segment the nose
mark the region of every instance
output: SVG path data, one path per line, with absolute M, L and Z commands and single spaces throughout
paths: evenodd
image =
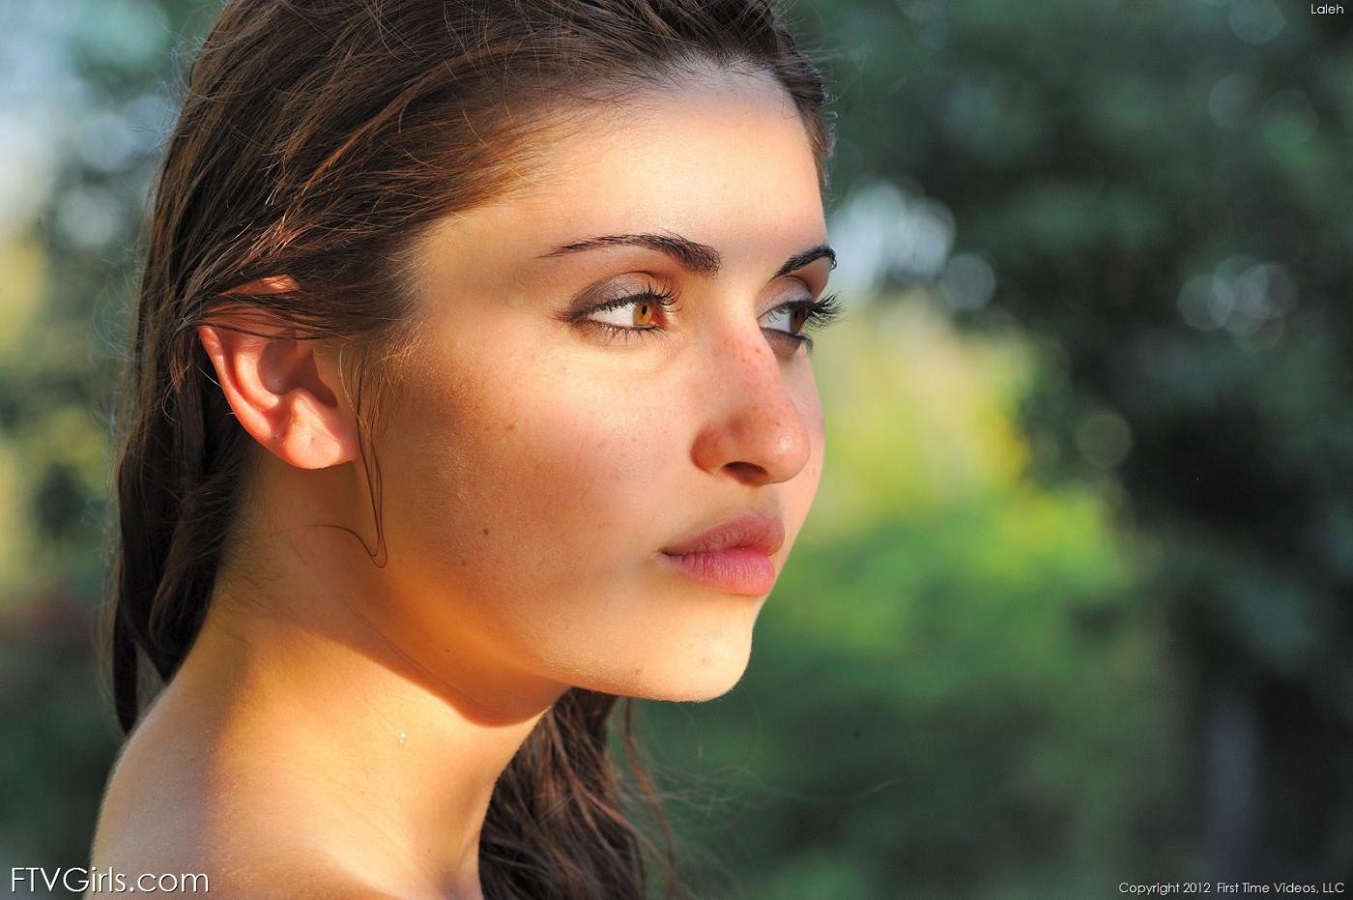
M 751 333 L 711 343 L 703 369 L 702 422 L 692 448 L 692 459 L 699 468 L 711 474 L 724 473 L 745 484 L 754 486 L 789 481 L 808 464 L 812 448 L 808 412 L 799 406 L 810 398 L 795 398 L 781 362 L 758 327 Z M 815 390 L 809 379 L 806 390 Z

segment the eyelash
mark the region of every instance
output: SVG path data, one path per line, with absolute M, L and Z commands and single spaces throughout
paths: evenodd
M 578 312 L 572 317 L 572 323 L 580 327 L 598 331 L 611 340 L 634 340 L 649 332 L 661 332 L 663 328 L 659 325 L 625 327 L 595 320 L 591 317 L 598 313 L 643 302 L 651 302 L 657 305 L 664 320 L 677 306 L 677 293 L 673 288 L 651 288 L 601 303 Z
M 664 331 L 661 325 L 639 326 L 619 326 L 589 318 L 597 313 L 647 301 L 655 303 L 661 311 L 664 319 L 677 307 L 677 294 L 672 288 L 646 290 L 608 301 L 578 312 L 571 321 L 577 326 L 603 332 L 608 339 L 628 341 L 639 339 L 646 333 Z M 842 316 L 843 308 L 835 293 L 815 300 L 793 301 L 776 307 L 767 312 L 804 310 L 806 314 L 802 330 L 798 333 L 775 329 L 764 329 L 780 337 L 803 345 L 810 354 L 815 342 L 805 331 L 814 330 L 833 324 Z
M 807 333 L 809 329 L 819 329 L 831 325 L 843 316 L 843 308 L 836 294 L 830 294 L 815 300 L 795 302 L 784 305 L 776 309 L 805 310 L 806 316 L 801 331 L 797 334 L 776 329 L 776 333 L 805 346 L 807 352 L 811 353 L 814 345 L 814 339 Z

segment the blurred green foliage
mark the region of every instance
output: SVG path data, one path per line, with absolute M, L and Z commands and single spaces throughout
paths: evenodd
M 701 706 L 647 706 L 644 714 L 696 880 L 710 897 L 1081 897 L 1113 894 L 1119 881 L 1273 877 L 1353 881 L 1353 405 L 1353 277 L 1346 262 L 1353 231 L 1353 21 L 1267 0 L 896 0 L 802 0 L 794 9 L 816 45 L 830 49 L 840 111 L 833 231 L 852 318 L 821 338 L 815 358 L 829 414 L 829 463 L 815 516 L 762 619 L 749 676 L 729 697 Z M 209 22 L 214 5 L 177 0 L 29 0 L 2 11 L 0 147 L 21 171 L 14 206 L 0 214 L 0 736 L 0 866 L 82 863 L 115 735 L 98 695 L 91 624 L 101 600 L 110 411 L 146 187 L 179 88 L 180 55 Z
M 1032 444 L 1029 473 L 1039 484 L 1104 484 L 1120 526 L 1150 547 L 1137 576 L 1136 596 L 1162 617 L 1192 760 L 1185 806 L 1194 805 L 1208 873 L 1235 880 L 1264 874 L 1318 881 L 1353 876 L 1353 529 L 1353 410 L 1344 399 L 1353 383 L 1353 277 L 1347 264 L 1353 201 L 1349 140 L 1353 129 L 1353 21 L 1267 0 L 1194 0 L 1190 2 L 1048 2 L 1035 8 L 988 2 L 827 3 L 819 7 L 823 40 L 847 49 L 834 68 L 843 93 L 839 183 L 847 211 L 870 182 L 902 185 L 904 220 L 939 204 L 930 226 L 950 239 L 947 258 L 927 270 L 906 243 L 891 258 L 890 281 L 936 283 L 960 324 L 985 332 L 1018 327 L 1052 363 L 1025 399 L 1020 418 Z M 914 246 L 923 229 L 893 229 Z
M 1094 896 L 1119 872 L 1151 870 L 1171 861 L 1180 872 L 1196 868 L 1181 793 L 1186 757 L 1158 616 L 1133 595 L 1134 552 L 1114 533 L 1106 500 L 1085 486 L 1036 487 L 1023 476 L 1024 440 L 1012 426 L 1020 392 L 1038 381 L 1036 355 L 1025 342 L 957 339 L 924 293 L 914 292 L 887 309 L 869 308 L 821 339 L 815 360 L 831 412 L 822 517 L 812 520 L 762 617 L 750 671 L 733 695 L 699 708 L 656 707 L 647 713 L 687 831 L 720 852 L 703 874 L 716 895 L 782 898 L 918 896 L 937 897 Z M 893 466 L 869 466 L 892 455 Z

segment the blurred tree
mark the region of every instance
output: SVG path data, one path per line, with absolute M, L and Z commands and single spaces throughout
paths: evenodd
M 843 98 L 837 180 L 847 198 L 874 182 L 902 184 L 914 211 L 922 188 L 950 211 L 958 252 L 918 270 L 914 245 L 881 256 L 890 281 L 935 280 L 962 323 L 981 329 L 1016 325 L 1033 331 L 1064 368 L 1029 397 L 1024 416 L 1037 450 L 1030 469 L 1047 480 L 1121 480 L 1131 501 L 1123 511 L 1160 551 L 1142 598 L 1169 612 L 1180 659 L 1194 675 L 1190 696 L 1198 758 L 1193 803 L 1205 818 L 1212 872 L 1219 877 L 1353 878 L 1353 407 L 1345 400 L 1353 383 L 1353 279 L 1346 261 L 1353 230 L 1353 173 L 1346 150 L 1353 127 L 1353 20 L 1262 0 L 1005 4 L 998 0 L 817 3 L 823 45 L 846 48 L 834 68 Z

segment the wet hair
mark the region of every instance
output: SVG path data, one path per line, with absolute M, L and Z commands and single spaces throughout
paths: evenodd
M 585 125 L 578 112 L 621 102 L 638 91 L 682 85 L 710 68 L 761 74 L 781 84 L 801 115 L 821 176 L 832 140 L 822 80 L 767 0 L 230 0 L 199 51 L 158 178 L 119 422 L 123 435 L 116 471 L 117 528 L 110 640 L 113 696 L 120 725 L 130 731 L 140 714 L 143 690 L 173 678 L 202 625 L 224 554 L 232 552 L 232 524 L 247 487 L 251 440 L 231 414 L 195 330 L 241 302 L 288 326 L 300 337 L 331 342 L 347 350 L 373 508 L 379 521 L 379 462 L 369 451 L 383 380 L 410 333 L 410 250 L 437 221 L 509 194 L 547 129 Z M 481 882 L 488 898 L 645 898 L 645 840 L 622 812 L 616 770 L 607 754 L 608 724 L 617 697 L 574 688 L 547 711 L 496 785 L 481 838 Z M 663 863 L 674 885 L 669 839 Z M 372 564 L 383 564 L 379 540 Z

